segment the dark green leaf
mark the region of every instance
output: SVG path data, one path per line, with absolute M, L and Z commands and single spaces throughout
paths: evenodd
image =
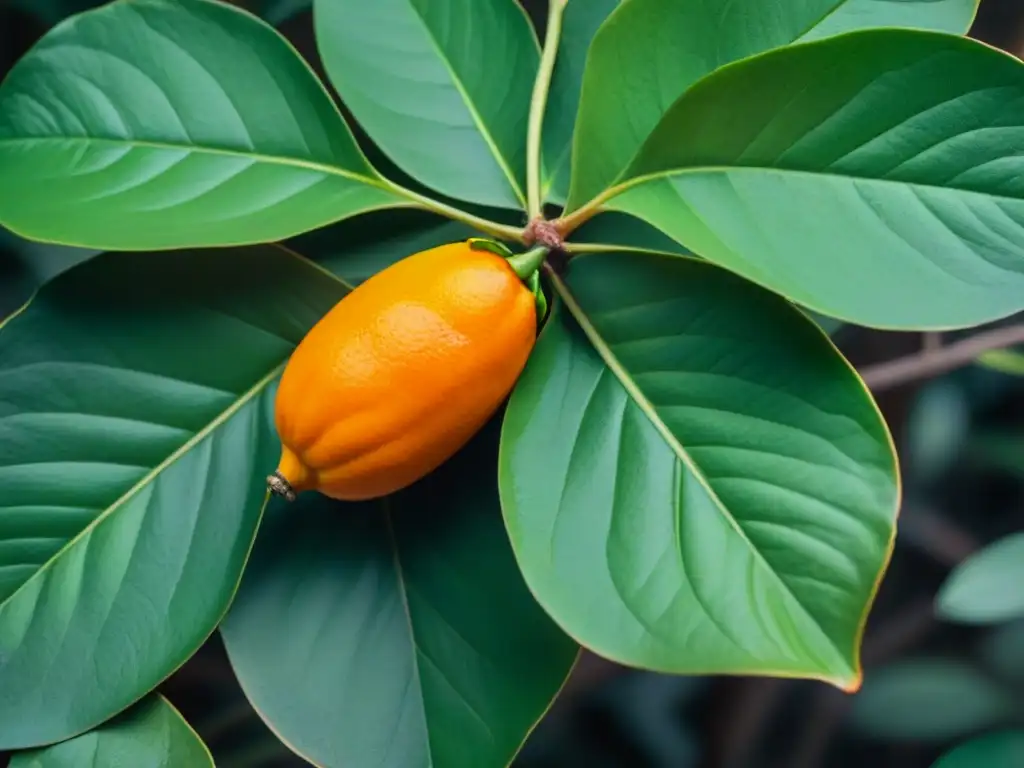
M 595 36 L 583 79 L 575 141 L 573 176 L 568 209 L 578 208 L 616 182 L 672 103 L 701 78 L 728 63 L 775 48 L 867 27 L 913 26 L 958 33 L 966 32 L 974 16 L 977 0 L 809 0 L 778 2 L 759 0 L 633 0 L 611 15 Z M 745 102 L 727 100 L 724 104 L 741 124 L 745 119 L 736 113 Z
M 600 25 L 619 4 L 620 0 L 568 0 L 563 18 L 561 35 L 544 118 L 543 143 L 546 177 L 545 199 L 563 205 L 569 193 L 572 142 L 588 50 L 591 42 Z
M 347 505 L 310 492 L 290 506 L 272 505 L 241 589 L 221 630 L 233 665 L 245 692 L 269 725 L 302 756 L 326 767 L 359 768 L 366 766 L 501 768 L 509 762 L 561 686 L 578 650 L 536 605 L 516 567 L 502 524 L 494 473 L 497 430 L 489 427 L 452 461 L 410 489 L 380 501 Z
M 959 565 L 945 582 L 936 599 L 936 608 L 939 615 L 947 620 L 961 623 L 980 624 L 994 623 L 1024 617 L 1024 561 L 1024 532 L 1009 535 L 986 547 Z
M 378 146 L 410 176 L 452 198 L 492 206 L 518 208 L 525 206 L 525 138 L 530 99 L 539 60 L 539 48 L 527 16 L 515 0 L 314 0 L 314 16 L 318 46 L 327 73 L 348 108 Z
M 272 27 L 233 6 L 204 0 L 118 0 L 65 22 L 50 32 L 14 67 L 0 88 L 0 201 L 0 222 L 26 237 L 110 250 L 138 250 L 264 242 L 288 237 L 367 210 L 404 203 L 367 163 L 322 84 L 295 51 Z
M 656 228 L 633 216 L 614 212 L 605 212 L 588 221 L 572 234 L 571 242 L 575 244 L 594 244 L 602 246 L 617 246 L 622 250 L 643 250 L 667 253 L 688 254 L 686 249 Z
M 264 413 L 273 406 L 268 390 L 299 339 L 344 294 L 344 286 L 319 268 L 274 246 L 102 256 L 69 270 L 43 288 L 32 303 L 0 332 L 0 749 L 32 747 L 71 737 L 98 725 L 152 689 L 195 651 L 218 624 L 234 593 L 256 531 L 265 495 L 264 478 L 277 461 L 277 444 L 264 433 Z
M 445 244 L 484 235 L 474 229 L 459 222 L 447 220 L 429 212 L 409 209 L 405 210 L 376 212 L 307 234 L 290 241 L 288 245 L 303 256 L 313 259 L 351 285 L 356 285 L 399 260 L 423 250 Z
M 978 737 L 952 750 L 934 764 L 932 768 L 1019 768 L 1024 765 L 1024 730 L 998 732 Z
M 854 698 L 849 722 L 857 732 L 882 740 L 925 740 L 946 741 L 995 725 L 1012 713 L 1013 702 L 1009 694 L 974 668 L 959 661 L 940 659 L 910 659 L 872 670 L 866 678 L 862 691 Z
M 513 394 L 503 429 L 500 477 L 503 510 L 520 567 L 539 602 L 572 636 L 599 654 L 629 665 L 685 674 L 743 673 L 818 678 L 852 690 L 860 683 L 860 632 L 892 545 L 898 489 L 895 459 L 884 423 L 864 387 L 821 330 L 785 301 L 713 266 L 688 258 L 634 254 L 593 254 L 571 261 L 566 287 Z
M 821 313 L 863 325 L 899 328 L 933 328 L 970 325 L 1011 314 L 1024 307 L 1024 156 L 1015 149 L 1024 136 L 1024 65 L 1015 58 L 971 40 L 935 33 L 893 29 L 858 32 L 770 52 L 724 67 L 694 86 L 670 108 L 627 172 L 624 183 L 610 191 L 607 206 L 643 218 L 701 255 Z
M 15 754 L 10 763 L 11 768 L 214 768 L 213 758 L 197 735 L 164 697 L 153 694 L 121 716 L 77 737 L 50 747 Z
M 984 640 L 979 648 L 982 661 L 986 666 L 998 679 L 1024 685 L 1024 618 L 995 628 Z
M 261 17 L 271 24 L 278 25 L 301 13 L 311 9 L 312 0 L 262 0 L 256 4 L 256 9 Z

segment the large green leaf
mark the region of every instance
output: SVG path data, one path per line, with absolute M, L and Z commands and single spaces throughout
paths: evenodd
M 950 751 L 934 764 L 933 768 L 1019 768 L 1024 765 L 1024 730 L 1006 730 L 978 737 Z
M 248 698 L 276 732 L 302 756 L 328 768 L 505 767 L 560 688 L 575 658 L 577 647 L 559 631 L 531 597 L 516 566 L 501 520 L 495 474 L 498 425 L 496 420 L 450 462 L 411 488 L 379 501 L 344 505 L 311 492 L 290 506 L 272 505 L 240 591 L 221 629 L 231 661 Z
M 684 257 L 610 253 L 583 256 L 571 262 L 559 307 L 548 322 L 511 399 L 503 430 L 500 475 L 502 505 L 518 561 L 533 594 L 569 634 L 597 653 L 626 664 L 685 674 L 742 673 L 819 678 L 851 690 L 860 683 L 859 645 L 862 627 L 893 543 L 898 481 L 893 449 L 881 417 L 857 376 L 817 327 L 785 301 L 715 267 Z
M 315 0 L 314 9 L 317 43 L 328 75 L 345 103 L 369 135 L 400 168 L 422 183 L 450 197 L 485 205 L 516 208 L 525 207 L 525 138 L 530 99 L 539 60 L 539 48 L 527 17 L 516 0 Z
M 592 40 L 600 25 L 619 4 L 620 0 L 568 0 L 564 13 L 556 61 L 545 111 L 543 130 L 543 145 L 546 175 L 544 195 L 547 200 L 561 204 L 565 202 L 569 191 L 572 143 L 588 51 Z
M 402 259 L 423 250 L 473 237 L 484 237 L 484 234 L 460 222 L 452 221 L 426 211 L 411 209 L 376 212 L 312 232 L 294 239 L 287 244 L 303 256 L 314 260 L 352 286 L 357 285 L 376 273 Z M 657 235 L 664 237 L 659 231 L 653 230 Z
M 314 265 L 274 246 L 101 256 L 60 275 L 0 331 L 0 749 L 25 748 L 64 739 L 94 727 L 142 696 L 185 661 L 215 628 L 231 601 L 252 542 L 265 498 L 264 478 L 277 460 L 277 444 L 266 435 L 263 414 L 273 406 L 267 389 L 304 333 L 344 294 L 343 284 Z
M 50 747 L 15 754 L 10 763 L 11 768 L 214 768 L 213 758 L 197 735 L 167 700 L 160 695 L 151 695 L 121 716 L 89 732 Z
M 101 8 L 69 19 L 50 32 L 14 67 L 0 87 L 0 217 L 2 223 L 26 237 L 111 250 L 135 250 L 264 242 L 284 238 L 366 210 L 403 203 L 367 163 L 327 92 L 298 54 L 272 27 L 235 7 L 206 0 L 118 0 Z
M 821 313 L 862 325 L 905 328 L 937 328 L 970 325 L 1005 316 L 1024 308 L 1024 157 L 1016 149 L 1024 137 L 1024 67 L 1019 60 L 972 40 L 936 33 L 893 29 L 858 32 L 770 52 L 722 68 L 689 90 L 666 114 L 626 174 L 627 181 L 609 191 L 607 206 L 644 218 L 697 253 Z
M 575 142 L 573 176 L 568 209 L 577 208 L 599 194 L 620 176 L 672 103 L 702 77 L 730 62 L 786 45 L 868 27 L 909 26 L 959 33 L 967 32 L 974 16 L 978 0 L 802 0 L 782 2 L 755 0 L 631 0 L 610 16 L 594 37 L 583 80 Z M 744 107 L 742 100 L 725 104 L 733 114 Z
M 1009 535 L 984 548 L 959 565 L 945 582 L 936 599 L 936 609 L 940 616 L 951 621 L 975 624 L 990 624 L 1024 617 L 1024 551 L 1024 532 Z
M 975 668 L 958 660 L 939 658 L 914 658 L 903 660 L 872 670 L 862 690 L 853 700 L 848 724 L 859 733 L 884 741 L 945 741 L 991 727 L 1012 716 L 1014 705 L 1012 694 Z

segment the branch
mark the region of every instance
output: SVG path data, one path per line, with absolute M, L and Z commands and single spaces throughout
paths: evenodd
M 932 377 L 973 363 L 983 352 L 1024 343 L 1024 324 L 1017 324 L 979 333 L 962 340 L 940 347 L 927 347 L 920 352 L 888 362 L 864 367 L 860 373 L 868 387 L 876 392 L 917 380 Z

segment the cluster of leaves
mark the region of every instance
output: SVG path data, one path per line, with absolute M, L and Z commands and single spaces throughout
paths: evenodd
M 213 0 L 118 0 L 61 22 L 24 56 L 0 86 L 0 223 L 27 238 L 107 251 L 58 276 L 0 330 L 0 749 L 28 749 L 17 760 L 55 760 L 72 750 L 151 748 L 167 766 L 201 764 L 202 746 L 164 700 L 147 695 L 219 628 L 243 690 L 276 734 L 316 765 L 505 765 L 561 687 L 580 645 L 629 665 L 685 674 L 764 674 L 821 679 L 851 691 L 860 684 L 860 633 L 893 544 L 900 484 L 890 436 L 867 390 L 807 311 L 875 328 L 968 327 L 1024 309 L 1024 158 L 1024 64 L 965 37 L 975 0 L 552 0 L 544 46 L 515 0 L 314 0 L 318 54 L 342 103 L 374 145 L 359 144 L 325 86 L 278 31 L 252 14 Z M 503 412 L 454 460 L 414 487 L 372 504 L 340 504 L 311 493 L 293 505 L 266 504 L 264 481 L 279 448 L 270 417 L 277 378 L 292 349 L 316 320 L 366 276 L 414 251 L 478 233 L 525 245 L 525 220 L 545 211 L 568 242 L 569 268 L 545 273 L 552 307 L 529 364 Z

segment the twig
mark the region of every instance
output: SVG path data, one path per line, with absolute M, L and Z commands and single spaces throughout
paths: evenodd
M 1024 324 L 1003 327 L 979 333 L 962 340 L 937 348 L 926 348 L 917 353 L 891 361 L 863 368 L 860 373 L 867 385 L 876 392 L 917 380 L 934 376 L 954 370 L 974 362 L 978 356 L 987 351 L 1024 343 Z

